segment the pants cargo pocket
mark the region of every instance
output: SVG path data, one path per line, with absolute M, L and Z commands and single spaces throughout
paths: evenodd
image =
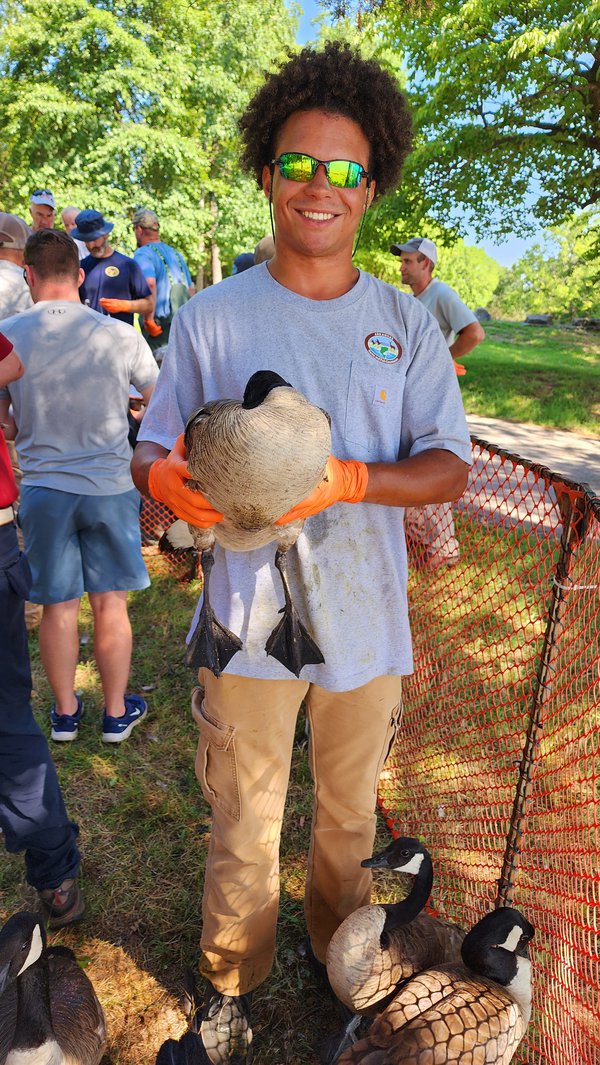
M 192 713 L 200 733 L 196 757 L 195 770 L 204 797 L 213 809 L 217 807 L 234 821 L 239 821 L 241 816 L 241 806 L 235 747 L 235 728 L 209 716 L 196 690 L 192 698 Z

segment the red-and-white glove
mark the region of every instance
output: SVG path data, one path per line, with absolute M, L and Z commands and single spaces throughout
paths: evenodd
M 363 500 L 367 489 L 368 479 L 368 471 L 366 463 L 356 460 L 340 460 L 332 455 L 328 459 L 324 478 L 308 497 L 294 506 L 291 510 L 276 521 L 275 525 L 283 525 L 299 519 L 303 519 L 320 512 L 337 502 L 357 503 Z
M 131 311 L 131 302 L 133 301 L 128 300 L 108 298 L 100 298 L 99 301 L 100 306 L 109 314 L 126 313 Z
M 154 499 L 164 503 L 180 518 L 197 527 L 208 528 L 223 520 L 224 515 L 213 508 L 203 495 L 187 486 L 187 481 L 192 478 L 187 468 L 183 433 L 177 439 L 169 455 L 153 462 L 149 471 L 148 482 L 149 492 Z

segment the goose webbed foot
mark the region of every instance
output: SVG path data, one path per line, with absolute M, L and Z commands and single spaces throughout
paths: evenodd
M 212 550 L 204 549 L 201 554 L 204 586 L 203 591 L 203 602 L 196 627 L 189 642 L 184 663 L 191 668 L 197 669 L 204 667 L 212 671 L 215 676 L 219 677 L 231 659 L 243 646 L 242 641 L 233 633 L 218 621 L 210 604 L 209 595 L 210 572 L 214 563 Z
M 285 605 L 280 612 L 283 616 L 270 635 L 265 646 L 266 653 L 273 657 L 298 677 L 303 666 L 309 664 L 321 664 L 325 661 L 321 651 L 302 623 L 292 602 L 287 573 L 287 552 L 280 549 L 276 553 L 275 564 L 280 573 L 285 595 Z
M 344 1051 L 348 1049 L 365 1035 L 371 1023 L 370 1019 L 358 1014 L 352 1014 L 348 1011 L 349 1015 L 343 1027 L 332 1035 L 317 1043 L 314 1050 L 322 1065 L 334 1065 L 338 1060 Z

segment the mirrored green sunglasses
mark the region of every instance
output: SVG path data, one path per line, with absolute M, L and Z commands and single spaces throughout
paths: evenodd
M 288 180 L 304 183 L 310 182 L 315 176 L 320 165 L 324 166 L 328 182 L 331 186 L 341 188 L 355 188 L 359 186 L 363 176 L 367 178 L 367 184 L 370 184 L 371 177 L 361 164 L 354 161 L 340 159 L 327 161 L 319 160 L 305 153 L 289 152 L 282 154 L 271 162 L 271 171 L 275 166 L 279 166 L 281 175 Z

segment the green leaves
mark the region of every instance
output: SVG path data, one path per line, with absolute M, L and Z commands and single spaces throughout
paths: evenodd
M 295 20 L 281 0 L 236 0 L 235 5 L 223 0 L 103 0 L 48 0 L 43 9 L 29 0 L 2 0 L 0 42 L 0 196 L 4 207 L 26 216 L 30 189 L 40 184 L 53 188 L 59 207 L 69 203 L 100 209 L 115 222 L 115 240 L 125 251 L 132 250 L 131 216 L 138 205 L 151 205 L 161 217 L 163 237 L 182 249 L 193 269 L 210 261 L 210 240 L 216 241 L 226 262 L 246 247 L 252 248 L 265 231 L 261 194 L 239 176 L 237 119 L 267 69 L 274 67 L 294 41 Z M 212 196 L 218 203 L 217 223 L 206 207 Z

